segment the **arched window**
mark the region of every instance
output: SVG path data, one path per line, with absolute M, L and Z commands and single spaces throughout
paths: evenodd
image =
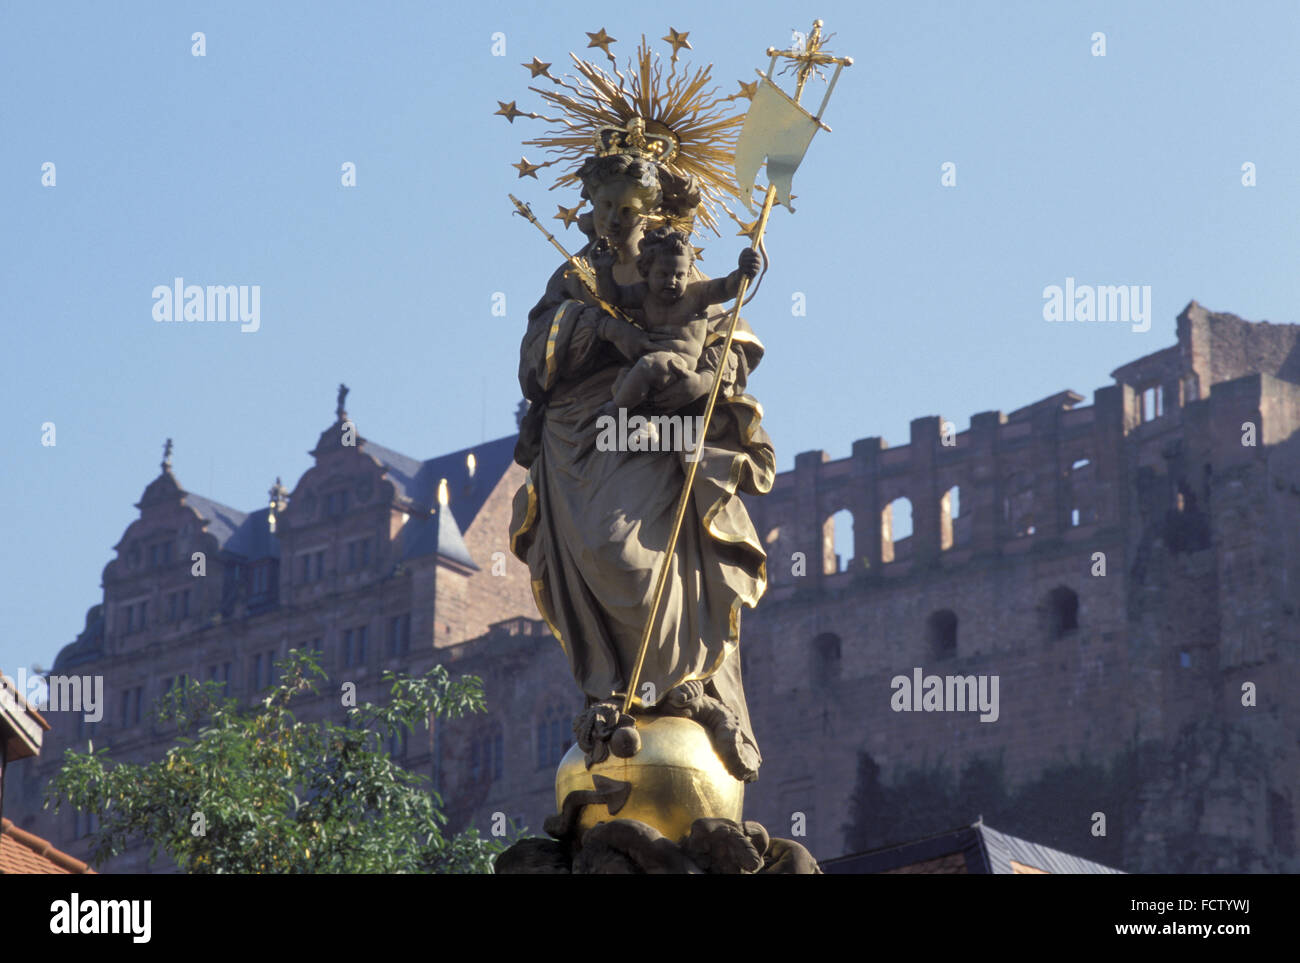
M 842 663 L 842 646 L 840 636 L 828 632 L 817 635 L 812 644 L 812 668 L 811 677 L 814 685 L 825 686 L 840 678 Z
M 1059 639 L 1078 628 L 1079 599 L 1077 593 L 1064 586 L 1059 586 L 1049 591 L 1044 604 L 1044 611 L 1048 638 L 1052 640 Z
M 895 499 L 883 509 L 881 517 L 882 562 L 887 563 L 907 560 L 910 556 L 910 537 L 912 533 L 912 508 L 910 500 L 904 496 Z
M 926 629 L 927 645 L 930 659 L 941 660 L 955 658 L 957 651 L 957 638 L 958 618 L 952 610 L 943 609 L 934 612 L 927 618 Z
M 841 509 L 824 522 L 823 537 L 823 574 L 833 574 L 848 570 L 855 553 L 854 519 L 849 509 Z
M 550 704 L 536 724 L 537 766 L 539 770 L 556 767 L 573 741 L 571 717 L 560 704 Z

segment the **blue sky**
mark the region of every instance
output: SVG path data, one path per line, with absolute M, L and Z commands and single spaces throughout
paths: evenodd
M 510 213 L 506 192 L 520 194 L 543 215 L 577 201 L 511 169 L 541 125 L 492 116 L 498 99 L 535 107 L 522 63 L 535 55 L 558 64 L 603 26 L 626 57 L 639 39 L 689 29 L 693 62 L 710 61 L 727 91 L 820 15 L 837 34 L 830 47 L 854 57 L 795 183 L 798 213 L 775 212 L 767 242 L 774 264 L 747 315 L 769 352 L 751 382 L 784 471 L 800 451 L 822 448 L 838 459 L 869 434 L 905 445 L 911 418 L 939 414 L 964 429 L 975 411 L 1016 408 L 1068 387 L 1090 397 L 1117 365 L 1175 342 L 1174 317 L 1190 299 L 1255 320 L 1300 321 L 1300 4 L 1288 3 L 759 3 L 744 8 L 669 2 L 647 5 L 481 3 L 265 4 L 3 4 L 0 8 L 0 298 L 5 332 L 0 397 L 11 433 L 0 472 L 7 549 L 0 558 L 0 669 L 51 662 L 101 596 L 100 575 L 172 436 L 176 474 L 186 488 L 248 511 L 262 505 L 277 474 L 290 486 L 311 464 L 306 452 L 332 417 L 336 384 L 350 385 L 349 411 L 365 437 L 425 458 L 513 432 L 518 336 L 556 258 L 537 232 Z M 155 324 L 150 291 L 180 275 L 190 283 L 261 285 L 261 327 Z M 1042 289 L 1070 277 L 1082 284 L 1151 285 L 1152 327 L 1045 323 Z M 732 265 L 741 240 L 728 235 L 707 244 L 705 270 Z M 357 187 L 340 186 L 342 163 L 357 164 Z M 956 164 L 956 187 L 940 186 L 943 163 Z M 42 423 L 55 422 L 57 445 L 41 446 Z M 206 57 L 191 56 L 193 32 L 205 32 Z M 56 164 L 56 186 L 41 186 L 43 163 Z M 492 316 L 493 293 L 506 294 L 507 316 Z M 1091 55 L 1096 31 L 1106 34 L 1106 56 Z M 1256 187 L 1240 183 L 1246 162 L 1256 165 Z M 805 295 L 807 316 L 791 315 L 795 292 Z M 491 55 L 495 32 L 505 34 L 506 56 Z

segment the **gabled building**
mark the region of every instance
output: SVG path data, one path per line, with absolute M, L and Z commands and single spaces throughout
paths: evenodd
M 425 461 L 407 456 L 364 438 L 344 410 L 342 390 L 334 422 L 322 431 L 310 453 L 316 462 L 289 491 L 277 478 L 265 507 L 242 511 L 185 489 L 172 466 L 170 440 L 158 476 L 147 485 L 138 504 L 139 516 L 122 535 L 103 574 L 103 600 L 89 611 L 83 633 L 57 657 L 51 676 L 102 677 L 106 704 L 99 722 L 88 721 L 86 712 L 51 712 L 50 753 L 27 774 L 18 823 L 80 853 L 90 824 L 81 814 L 41 812 L 40 792 L 66 746 L 110 746 L 115 759 L 141 761 L 159 758 L 174 736 L 150 722 L 151 704 L 181 679 L 218 680 L 233 694 L 251 701 L 273 681 L 273 664 L 291 647 L 316 649 L 334 686 L 304 709 L 305 716 L 343 715 L 337 688 L 345 681 L 356 683 L 358 701 L 380 697 L 379 679 L 385 667 L 417 673 L 505 618 L 536 615 L 527 570 L 508 553 L 507 534 L 511 500 L 525 473 L 513 461 L 513 435 Z M 392 748 L 406 763 L 441 783 L 441 770 L 459 751 L 423 732 Z M 114 860 L 111 870 L 143 870 L 144 850 Z

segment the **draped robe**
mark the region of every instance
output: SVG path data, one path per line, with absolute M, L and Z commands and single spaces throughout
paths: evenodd
M 581 315 L 595 301 L 563 264 L 551 278 L 544 296 L 532 311 L 521 345 L 519 379 L 530 405 L 515 456 L 529 474 L 514 498 L 510 548 L 528 566 L 539 611 L 564 650 L 588 704 L 625 694 L 648 614 L 658 567 L 664 558 L 690 455 L 679 451 L 604 451 L 592 446 L 597 410 L 611 398 L 611 384 L 628 361 L 597 334 L 597 323 Z M 763 347 L 742 318 L 737 330 L 707 437 L 698 445 L 700 465 L 638 687 L 636 705 L 651 691 L 656 702 L 685 681 L 702 680 L 706 692 L 736 711 L 744 737 L 758 753 L 744 697 L 739 658 L 740 607 L 756 605 L 766 586 L 765 554 L 739 495 L 769 492 L 775 476 L 773 448 L 761 422 L 762 406 L 745 391 L 748 376 L 762 356 Z M 729 312 L 718 305 L 709 319 L 709 338 L 698 368 L 712 379 L 721 358 Z M 674 413 L 685 416 L 703 414 L 706 396 Z

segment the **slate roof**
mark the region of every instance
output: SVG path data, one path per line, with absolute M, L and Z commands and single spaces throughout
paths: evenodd
M 471 556 L 453 516 L 444 507 L 440 506 L 435 512 L 422 518 L 411 518 L 402 529 L 402 559 L 407 559 L 430 555 L 435 553 L 462 563 L 474 569 L 478 568 Z
M 457 526 L 462 533 L 471 525 L 493 489 L 512 463 L 517 436 L 511 435 L 421 462 L 363 438 L 360 448 L 382 463 L 388 477 L 402 495 L 421 505 L 432 507 L 437 506 L 437 491 L 440 480 L 445 478 L 448 484 L 449 506 Z M 469 474 L 467 458 L 470 453 L 475 455 L 476 464 L 473 476 Z
M 183 494 L 183 503 L 196 509 L 206 524 L 206 531 L 215 536 L 220 547 L 224 548 L 236 532 L 244 525 L 248 518 L 247 514 L 186 490 Z
M 1050 874 L 1121 874 L 1122 871 L 994 830 L 980 821 L 972 825 L 918 840 L 863 853 L 848 855 L 820 862 L 826 874 L 914 873 L 919 874 L 953 873 L 978 874 L 1022 874 L 1026 872 L 1044 872 Z
M 95 874 L 95 869 L 59 850 L 42 838 L 19 828 L 7 817 L 0 820 L 0 875 L 9 874 Z
M 279 538 L 270 530 L 269 519 L 270 509 L 268 507 L 249 514 L 224 547 L 226 551 L 243 556 L 252 561 L 269 557 L 278 558 L 280 554 Z

